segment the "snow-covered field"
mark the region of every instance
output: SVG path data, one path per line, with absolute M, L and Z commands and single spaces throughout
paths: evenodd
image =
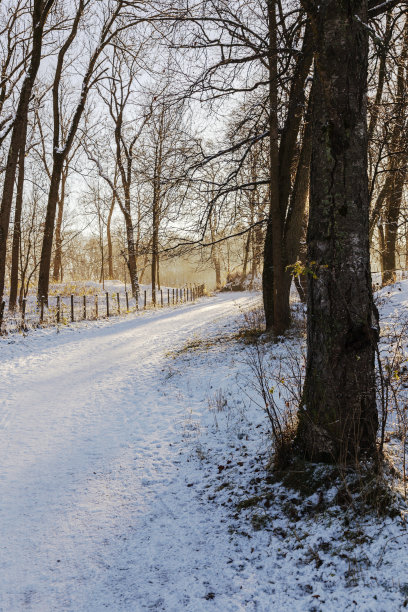
M 364 518 L 348 526 L 339 513 L 296 515 L 297 493 L 289 498 L 282 488 L 268 479 L 267 466 L 270 445 L 266 417 L 254 401 L 245 345 L 232 341 L 217 342 L 217 338 L 233 334 L 239 326 L 238 317 L 257 297 L 253 294 L 222 294 L 172 309 L 65 327 L 58 331 L 51 328 L 0 339 L 1 368 L 0 401 L 0 612 L 36 611 L 109 612 L 166 611 L 280 611 L 399 610 L 408 604 L 408 535 L 403 520 Z M 403 291 L 393 290 L 386 304 L 408 305 L 408 286 L 403 282 Z M 296 346 L 296 339 L 273 346 L 277 356 L 282 355 L 288 342 Z M 319 501 L 311 497 L 308 504 L 312 510 Z

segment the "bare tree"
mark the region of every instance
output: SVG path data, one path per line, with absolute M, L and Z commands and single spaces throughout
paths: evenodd
M 73 145 L 85 107 L 89 91 L 101 77 L 104 72 L 103 63 L 103 52 L 112 42 L 120 31 L 127 27 L 119 20 L 126 5 L 125 0 L 119 0 L 111 10 L 108 6 L 102 21 L 98 44 L 91 54 L 82 80 L 79 98 L 73 113 L 69 129 L 64 144 L 61 140 L 59 97 L 59 91 L 65 57 L 76 37 L 79 24 L 85 9 L 92 0 L 80 0 L 72 25 L 71 30 L 59 53 L 55 74 L 53 88 L 53 112 L 54 122 L 53 145 L 53 166 L 50 184 L 39 274 L 38 287 L 38 297 L 48 297 L 49 280 L 56 211 L 61 180 L 65 162 Z
M 3 297 L 5 280 L 7 239 L 9 228 L 10 215 L 12 206 L 15 180 L 20 152 L 24 156 L 27 120 L 30 99 L 41 60 L 44 30 L 47 19 L 55 0 L 33 0 L 32 13 L 31 52 L 29 68 L 22 84 L 14 119 L 5 172 L 0 210 L 0 302 Z

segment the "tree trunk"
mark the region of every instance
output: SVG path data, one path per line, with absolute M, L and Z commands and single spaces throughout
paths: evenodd
M 214 268 L 215 274 L 216 286 L 216 290 L 220 290 L 222 285 L 221 274 L 221 263 L 220 258 L 217 254 L 216 251 L 212 250 L 212 260 Z
M 132 294 L 132 298 L 138 299 L 139 295 L 139 282 L 137 266 L 137 261 L 134 237 L 134 231 L 130 211 L 130 201 L 126 207 L 125 222 L 126 226 L 126 230 L 128 253 L 127 263 L 129 272 Z
M 9 310 L 15 310 L 17 302 L 19 267 L 19 262 L 21 235 L 21 219 L 23 198 L 25 167 L 25 147 L 24 144 L 19 153 L 18 176 L 15 207 L 14 226 L 13 232 L 12 253 L 10 283 Z M 26 142 L 26 134 L 23 134 L 23 141 Z
M 307 269 L 307 245 L 306 241 L 307 229 L 307 215 L 305 214 L 300 242 L 298 255 L 298 259 L 305 270 L 304 272 L 294 278 L 295 285 L 300 299 L 302 303 L 306 304 L 307 300 L 307 284 L 308 286 L 306 267 Z
M 55 230 L 55 249 L 52 278 L 54 282 L 58 282 L 60 278 L 62 263 L 62 226 L 65 197 L 65 189 L 68 172 L 68 167 L 63 174 L 61 181 L 61 191 L 58 203 L 58 212 Z
M 63 167 L 64 158 L 62 154 L 54 151 L 54 162 L 49 191 L 46 216 L 44 226 L 44 231 L 40 263 L 37 296 L 38 300 L 45 298 L 46 303 L 48 300 L 48 295 L 50 271 L 55 220 L 60 185 Z
M 107 235 L 108 257 L 108 275 L 109 279 L 114 279 L 113 264 L 113 251 L 111 231 L 111 222 L 116 199 L 115 197 L 115 193 L 113 190 L 112 195 L 112 199 L 111 204 L 108 215 L 107 222 Z
M 272 331 L 275 336 L 282 335 L 289 325 L 290 321 L 290 311 L 289 302 L 285 300 L 283 288 L 285 271 L 284 266 L 285 259 L 283 251 L 283 219 L 279 194 L 279 147 L 278 124 L 278 76 L 277 43 L 276 0 L 268 0 L 269 54 L 269 133 L 269 211 L 265 244 L 263 282 L 266 329 Z
M 152 301 L 155 306 L 156 303 L 156 296 L 157 274 L 158 250 L 158 241 L 159 219 L 159 213 L 158 194 L 155 193 L 154 198 L 153 204 L 152 241 L 152 251 L 151 274 Z
M 277 83 L 278 75 L 276 51 L 276 0 L 269 0 L 268 5 L 269 29 L 269 91 L 270 113 L 269 121 L 270 133 L 270 209 L 265 240 L 263 279 L 263 287 L 266 327 L 278 335 L 284 332 L 290 324 L 290 310 L 289 297 L 290 281 L 286 267 L 286 237 L 284 229 L 288 208 L 292 177 L 292 167 L 296 154 L 296 144 L 305 101 L 305 82 L 309 73 L 313 56 L 312 31 L 309 20 L 306 24 L 301 53 L 299 54 L 289 95 L 287 117 L 281 134 L 280 145 L 278 147 L 277 94 Z
M 306 246 L 305 241 L 306 235 L 307 215 L 306 206 L 309 193 L 310 173 L 310 166 L 312 147 L 312 127 L 311 114 L 313 95 L 313 88 L 312 90 L 305 119 L 305 123 L 302 147 L 298 162 L 291 200 L 285 225 L 286 262 L 286 266 L 290 266 L 294 264 L 300 259 L 302 264 L 306 266 Z M 302 303 L 306 301 L 307 289 L 307 282 L 305 274 L 302 274 L 294 279 Z M 292 277 L 290 270 L 285 267 L 285 272 L 287 297 L 288 301 L 290 297 L 290 289 Z M 302 244 L 302 236 L 304 239 Z
M 161 290 L 160 273 L 160 259 L 159 252 L 157 252 L 156 257 L 157 269 L 156 276 L 157 286 L 159 291 Z
M 310 16 L 314 24 L 316 61 L 314 80 L 313 125 L 310 208 L 308 234 L 308 262 L 313 273 L 309 274 L 308 297 L 307 366 L 297 438 L 299 447 L 309 459 L 354 464 L 363 457 L 375 456 L 378 419 L 376 404 L 374 359 L 378 336 L 378 314 L 373 302 L 369 254 L 368 227 L 367 138 L 366 115 L 368 43 L 367 20 L 367 2 L 363 0 L 347 1 L 323 0 Z
M 251 230 L 249 230 L 247 236 L 247 238 L 245 242 L 244 250 L 243 271 L 243 278 L 246 278 L 247 274 L 248 261 L 249 257 L 249 252 L 251 241 Z
M 212 244 L 210 253 L 212 263 L 214 268 L 216 280 L 216 290 L 220 290 L 222 285 L 221 272 L 221 263 L 220 248 L 219 244 L 214 242 L 217 240 L 217 236 L 216 227 L 214 226 L 213 211 L 211 211 L 209 217 L 209 225 L 211 240 Z
M 385 217 L 385 224 L 384 247 L 381 254 L 382 258 L 382 285 L 396 282 L 396 253 L 398 230 L 398 225 L 403 195 L 403 191 L 406 175 L 405 168 L 394 175 L 394 180 L 392 188 L 389 194 L 388 199 Z

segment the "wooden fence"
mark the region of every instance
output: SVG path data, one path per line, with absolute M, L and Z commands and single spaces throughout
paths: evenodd
M 5 301 L 2 302 L 0 309 L 0 334 L 3 324 L 7 322 L 12 323 L 12 327 L 24 330 L 30 326 L 35 327 L 49 325 L 67 324 L 71 322 L 100 319 L 137 312 L 152 308 L 163 308 L 193 302 L 204 295 L 205 287 L 202 283 L 201 285 L 189 286 L 156 290 L 156 299 L 154 303 L 152 296 L 148 296 L 146 290 L 142 291 L 137 299 L 130 296 L 128 291 L 122 293 L 118 292 L 93 295 L 50 296 L 47 302 L 44 298 L 34 305 L 33 310 L 29 311 L 27 307 L 28 299 L 23 299 L 20 309 L 5 316 Z

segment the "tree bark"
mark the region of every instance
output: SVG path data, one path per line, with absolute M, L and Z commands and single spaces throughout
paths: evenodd
M 62 174 L 60 196 L 58 202 L 58 212 L 55 230 L 55 250 L 53 266 L 53 273 L 52 278 L 54 282 L 58 282 L 60 279 L 62 264 L 62 226 L 65 197 L 65 188 L 68 175 L 68 167 Z
M 279 145 L 277 112 L 278 104 L 278 78 L 276 28 L 276 1 L 268 0 L 269 37 L 269 97 L 270 113 L 269 120 L 270 142 L 270 205 L 265 240 L 263 278 L 263 295 L 266 324 L 266 328 L 279 336 L 290 326 L 290 304 L 289 299 L 291 279 L 286 267 L 291 262 L 287 262 L 285 222 L 289 206 L 292 176 L 292 166 L 296 153 L 296 145 L 303 112 L 305 97 L 305 82 L 309 72 L 313 55 L 310 22 L 306 25 L 301 53 L 296 66 L 289 97 L 287 117 L 282 132 Z
M 26 133 L 22 137 L 23 143 L 21 151 L 20 149 L 18 168 L 18 176 L 16 196 L 14 222 L 11 264 L 10 285 L 9 306 L 9 310 L 15 310 L 17 303 L 19 266 L 19 261 L 21 237 L 21 221 L 25 171 L 25 151 Z M 25 132 L 27 129 L 27 123 L 25 126 Z
M 378 419 L 376 404 L 374 359 L 378 336 L 378 314 L 373 302 L 369 255 L 368 224 L 369 203 L 367 173 L 367 142 L 366 111 L 368 43 L 366 0 L 321 0 L 311 13 L 315 35 L 315 61 L 313 115 L 313 128 L 310 207 L 308 234 L 308 265 L 312 271 L 308 279 L 307 369 L 299 420 L 297 443 L 308 459 L 354 464 L 364 456 L 373 457 L 376 452 L 376 438 Z
M 53 241 L 56 211 L 64 160 L 64 155 L 54 150 L 54 160 L 49 191 L 42 246 L 40 262 L 37 296 L 40 301 L 43 297 L 47 303 L 48 297 L 48 293 Z
M 251 228 L 248 232 L 247 237 L 244 243 L 244 249 L 243 270 L 243 278 L 245 279 L 247 275 L 247 271 L 249 255 L 249 251 L 251 242 Z
M 125 220 L 127 241 L 128 253 L 127 261 L 130 278 L 131 287 L 132 293 L 132 297 L 138 299 L 139 295 L 139 282 L 137 264 L 137 259 L 134 236 L 134 230 L 131 216 L 130 211 L 130 203 L 129 205 L 129 209 L 126 209 Z
M 307 224 L 307 215 L 306 206 L 309 193 L 310 173 L 310 167 L 312 147 L 312 128 L 311 113 L 313 97 L 313 87 L 311 90 L 305 121 L 302 146 L 297 166 L 295 179 L 285 224 L 286 266 L 292 266 L 299 259 L 301 259 L 301 263 L 306 264 L 306 248 L 302 248 L 302 237 L 306 237 L 305 225 Z M 307 291 L 307 284 L 305 275 L 303 274 L 295 280 L 295 284 L 302 302 L 305 302 Z M 285 267 L 285 285 L 283 289 L 286 293 L 285 298 L 289 303 L 290 297 L 290 291 L 292 280 L 292 275 L 289 268 Z
M 154 306 L 156 303 L 156 288 L 158 272 L 159 248 L 159 231 L 160 221 L 161 199 L 162 166 L 163 162 L 163 149 L 164 131 L 165 109 L 162 105 L 159 122 L 155 150 L 154 170 L 153 179 L 153 199 L 152 222 L 152 252 L 151 273 L 152 299 Z
M 115 192 L 116 191 L 112 191 L 112 198 L 107 220 L 107 235 L 108 257 L 108 279 L 114 279 L 113 262 L 113 249 L 111 231 L 111 222 L 116 199 Z
M 275 0 L 268 0 L 269 54 L 268 60 L 269 66 L 269 199 L 269 211 L 265 243 L 263 281 L 266 328 L 271 331 L 277 336 L 282 335 L 289 325 L 290 319 L 290 312 L 289 303 L 285 301 L 282 290 L 284 279 L 284 265 L 285 259 L 283 249 L 283 219 L 281 203 L 279 196 L 279 141 L 278 130 L 278 75 L 277 42 L 276 6 Z
M 158 208 L 156 199 L 154 196 L 153 209 L 153 216 L 152 239 L 152 249 L 151 272 L 151 279 L 152 301 L 155 306 L 156 302 L 157 267 L 158 249 Z
M 402 202 L 404 185 L 407 173 L 405 168 L 394 175 L 394 180 L 392 188 L 389 194 L 385 216 L 384 248 L 381 253 L 382 261 L 382 285 L 396 282 L 396 252 L 398 232 L 398 225 Z

